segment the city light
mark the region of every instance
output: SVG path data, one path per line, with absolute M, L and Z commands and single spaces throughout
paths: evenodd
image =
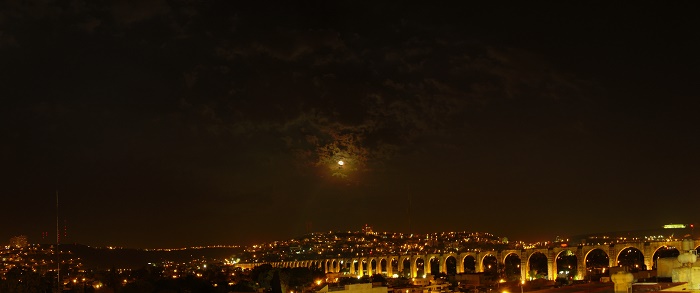
M 175 279 L 193 276 L 200 278 L 208 278 L 209 274 L 201 270 L 220 270 L 223 275 L 231 277 L 228 283 L 243 274 L 234 273 L 242 270 L 251 269 L 259 263 L 268 263 L 276 267 L 302 267 L 341 270 L 337 276 L 309 281 L 309 285 L 321 286 L 325 283 L 338 283 L 339 277 L 349 277 L 361 279 L 371 276 L 376 272 L 396 278 L 406 273 L 408 278 L 413 277 L 414 285 L 425 284 L 430 275 L 425 273 L 427 266 L 435 260 L 434 253 L 453 253 L 458 254 L 444 259 L 446 263 L 453 258 L 452 263 L 464 263 L 465 273 L 472 273 L 476 270 L 492 269 L 500 267 L 475 260 L 475 253 L 484 253 L 488 256 L 494 257 L 489 248 L 495 245 L 508 245 L 518 249 L 524 249 L 524 243 L 512 241 L 508 243 L 502 242 L 501 238 L 481 233 L 454 232 L 448 233 L 412 234 L 377 232 L 366 225 L 361 231 L 314 233 L 302 239 L 293 239 L 250 246 L 242 254 L 226 255 L 218 261 L 224 268 L 212 264 L 211 260 L 196 258 L 186 262 L 163 261 L 162 263 L 152 262 L 147 265 L 156 267 L 163 266 L 162 278 Z M 43 258 L 38 255 L 51 255 L 54 247 L 47 246 L 44 253 L 41 248 L 8 246 L 0 258 L 5 264 L 5 272 L 18 265 L 23 264 L 31 268 L 33 272 L 41 272 L 41 266 L 49 267 L 44 272 L 52 271 L 50 264 L 53 258 Z M 65 270 L 66 279 L 61 280 L 68 286 L 83 286 L 97 288 L 106 286 L 93 277 L 85 277 L 85 270 L 78 266 Z M 506 260 L 510 268 L 517 268 L 525 277 L 519 281 L 522 293 L 524 290 L 525 278 L 532 280 L 539 278 L 524 272 L 520 260 L 515 262 Z M 598 272 L 607 273 L 608 257 L 601 249 L 604 257 L 606 267 L 587 268 L 583 269 L 583 276 L 576 276 L 574 280 L 583 280 L 587 273 Z M 131 269 L 116 269 L 122 275 L 124 285 L 137 282 L 139 279 L 130 274 Z M 67 250 L 62 250 L 71 256 L 61 258 L 62 263 L 68 264 L 79 261 L 80 257 Z M 558 274 L 567 274 L 576 267 L 568 263 L 558 265 Z M 631 253 L 642 253 L 632 242 L 620 252 Z M 574 256 L 573 251 L 563 250 L 561 254 L 556 254 L 556 261 L 563 260 L 565 255 Z M 303 256 L 306 260 L 284 260 L 290 256 L 286 253 Z M 506 278 L 490 279 L 493 285 L 506 283 Z M 478 246 L 471 248 L 464 248 L 459 253 L 454 249 L 464 244 Z M 500 290 L 518 291 L 514 282 L 514 286 L 501 286 Z M 432 269 L 433 273 L 451 273 L 446 266 L 439 268 L 439 272 Z M 632 263 L 628 266 L 638 269 L 649 264 Z M 466 259 L 471 259 L 470 272 L 466 272 Z M 617 259 L 618 266 L 622 266 L 629 261 Z M 674 248 L 679 245 L 663 244 L 666 249 Z M 123 248 L 110 248 L 102 247 L 103 250 L 120 250 Z M 583 261 L 589 266 L 593 261 L 587 258 Z M 553 246 L 559 247 L 559 242 L 549 242 Z M 270 261 L 269 258 L 281 259 L 284 261 Z M 409 262 L 411 266 L 409 271 L 401 271 L 408 268 Z M 465 256 L 463 260 L 459 260 L 460 254 Z M 452 267 L 452 273 L 459 269 Z M 153 249 L 151 251 L 166 251 Z

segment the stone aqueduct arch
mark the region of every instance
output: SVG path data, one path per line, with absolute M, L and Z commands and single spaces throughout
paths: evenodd
M 424 259 L 424 270 L 426 275 L 431 274 L 430 260 L 434 259 L 439 262 L 439 273 L 447 273 L 447 267 L 446 262 L 447 258 L 452 257 L 456 260 L 456 273 L 464 273 L 464 260 L 471 255 L 476 261 L 475 268 L 477 272 L 484 272 L 483 260 L 490 255 L 495 256 L 499 263 L 505 263 L 507 256 L 515 254 L 521 259 L 521 279 L 526 279 L 530 264 L 530 257 L 536 253 L 542 253 L 547 257 L 548 278 L 552 280 L 556 278 L 557 272 L 556 259 L 563 252 L 569 250 L 577 257 L 577 270 L 576 279 L 584 279 L 586 275 L 586 259 L 592 251 L 599 249 L 606 253 L 609 259 L 609 267 L 615 267 L 620 256 L 625 249 L 634 248 L 642 252 L 645 267 L 649 269 L 653 267 L 653 256 L 660 249 L 664 247 L 682 247 L 682 241 L 660 241 L 646 242 L 631 242 L 617 243 L 613 245 L 586 245 L 571 247 L 536 248 L 532 249 L 515 250 L 468 252 L 437 254 L 385 255 L 345 258 L 337 258 L 313 260 L 274 262 L 269 263 L 274 267 L 283 268 L 305 267 L 322 269 L 327 273 L 338 273 L 349 265 L 349 274 L 359 276 L 371 274 L 373 260 L 376 264 L 375 273 L 384 274 L 390 276 L 397 272 L 393 272 L 392 261 L 398 261 L 398 271 L 403 270 L 404 261 L 408 260 L 410 264 L 410 277 L 418 277 L 417 272 L 417 259 Z M 700 240 L 694 240 L 693 246 L 696 250 L 700 248 Z M 384 261 L 386 270 L 382 270 L 382 261 Z M 361 265 L 364 261 L 367 265 L 366 269 Z M 354 263 L 359 264 L 356 270 Z

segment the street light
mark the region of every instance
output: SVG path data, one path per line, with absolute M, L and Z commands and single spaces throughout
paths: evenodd
M 344 161 L 340 160 L 336 163 L 338 163 L 339 168 L 342 168 L 344 164 Z
M 523 293 L 523 288 L 525 281 L 523 280 L 521 280 L 521 286 L 520 284 L 521 289 L 521 293 Z

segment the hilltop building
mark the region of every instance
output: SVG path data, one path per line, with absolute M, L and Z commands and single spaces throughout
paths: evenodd
M 27 247 L 28 243 L 27 237 L 24 235 L 19 235 L 21 236 L 17 236 L 10 238 L 10 246 L 14 248 L 22 248 Z

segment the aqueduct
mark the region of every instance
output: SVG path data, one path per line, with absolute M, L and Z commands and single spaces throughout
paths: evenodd
M 486 268 L 485 261 L 487 257 L 495 257 L 498 263 L 506 263 L 506 258 L 516 256 L 520 258 L 520 280 L 527 280 L 530 269 L 530 258 L 537 254 L 543 254 L 547 260 L 547 278 L 551 280 L 555 279 L 558 271 L 556 259 L 564 253 L 575 256 L 577 263 L 575 277 L 580 280 L 586 278 L 586 260 L 591 252 L 599 250 L 606 254 L 609 260 L 608 267 L 620 266 L 619 256 L 626 250 L 636 249 L 642 253 L 644 267 L 650 269 L 654 266 L 654 256 L 657 251 L 664 248 L 681 247 L 681 240 L 677 241 L 650 241 L 622 242 L 609 245 L 582 245 L 574 247 L 557 247 L 494 251 L 474 251 L 454 253 L 434 254 L 414 254 L 362 256 L 347 258 L 329 258 L 310 260 L 276 262 L 268 263 L 274 267 L 303 267 L 323 269 L 327 273 L 338 273 L 342 271 L 354 276 L 381 274 L 390 276 L 406 270 L 411 277 L 420 277 L 419 271 L 423 271 L 423 275 L 429 275 L 433 274 L 430 263 L 437 262 L 438 271 L 433 273 L 448 273 L 447 261 L 452 258 L 456 268 L 456 273 L 465 273 L 465 263 L 468 258 L 474 260 L 474 272 L 484 272 Z M 700 240 L 693 240 L 693 246 L 697 250 L 700 246 Z M 398 270 L 394 272 L 394 266 Z

